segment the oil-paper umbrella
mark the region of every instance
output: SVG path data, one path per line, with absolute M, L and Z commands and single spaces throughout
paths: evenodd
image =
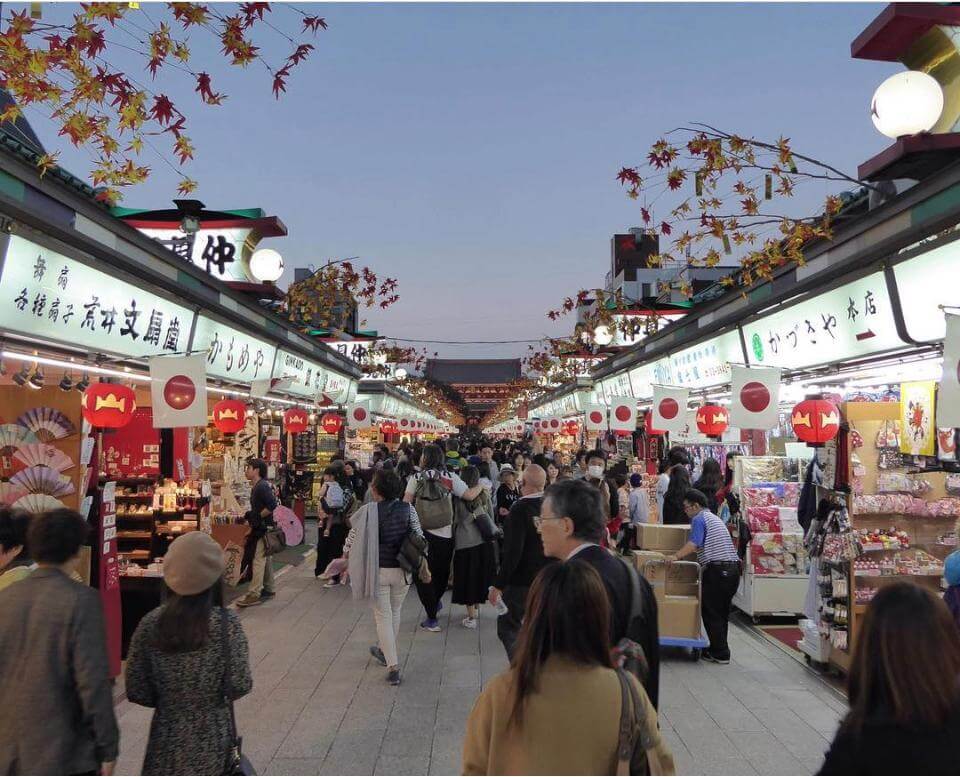
M 292 510 L 285 506 L 279 506 L 274 511 L 273 515 L 277 526 L 283 530 L 286 540 L 287 546 L 293 546 L 301 544 L 304 538 L 304 530 L 303 525 L 300 520 Z

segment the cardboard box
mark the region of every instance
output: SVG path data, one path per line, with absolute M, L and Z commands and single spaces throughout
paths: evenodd
M 658 619 L 660 636 L 693 639 L 698 639 L 701 634 L 701 622 L 699 601 L 696 597 L 682 596 L 668 596 L 658 601 Z
M 662 562 L 667 558 L 665 554 L 657 551 L 635 550 L 632 553 L 634 563 L 638 571 L 649 579 L 657 574 L 657 569 L 660 565 L 651 565 L 645 568 L 648 561 L 657 561 Z
M 641 550 L 649 550 L 667 553 L 672 553 L 680 549 L 689 539 L 689 525 L 639 524 L 638 529 L 637 542 Z
M 670 564 L 648 564 L 645 569 L 645 576 L 653 589 L 656 599 L 660 602 L 671 596 L 678 597 L 692 597 L 697 598 L 699 594 L 699 566 L 692 563 L 677 562 Z

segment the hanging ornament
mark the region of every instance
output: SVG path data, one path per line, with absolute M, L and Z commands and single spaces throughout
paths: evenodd
M 305 410 L 297 408 L 291 408 L 284 413 L 283 418 L 283 426 L 286 431 L 293 434 L 297 434 L 306 431 L 308 424 L 308 416 Z
M 81 401 L 81 411 L 84 418 L 94 427 L 104 429 L 114 429 L 126 426 L 132 419 L 136 406 L 135 393 L 133 389 L 125 385 L 109 383 L 96 383 L 90 385 L 84 390 Z
M 839 431 L 840 417 L 839 410 L 836 405 L 825 399 L 811 398 L 803 401 L 795 406 L 791 414 L 791 421 L 794 433 L 799 440 L 813 447 L 818 447 L 837 436 Z
M 394 421 L 389 419 L 383 421 L 380 426 L 381 426 L 381 432 L 385 435 L 389 435 L 396 434 L 398 430 L 397 423 Z
M 722 406 L 714 404 L 707 404 L 698 409 L 696 416 L 696 421 L 698 430 L 709 437 L 714 437 L 719 438 L 729 426 L 729 419 L 727 410 Z
M 343 425 L 344 421 L 343 417 L 337 413 L 325 413 L 321 419 L 321 427 L 323 428 L 324 432 L 330 435 L 338 435 Z
M 246 406 L 244 402 L 234 399 L 224 399 L 215 404 L 212 411 L 212 418 L 214 426 L 221 432 L 225 434 L 235 433 L 245 428 Z

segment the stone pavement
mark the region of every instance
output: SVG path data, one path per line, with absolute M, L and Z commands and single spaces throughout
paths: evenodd
M 506 667 L 506 657 L 496 636 L 493 608 L 484 607 L 479 630 L 462 629 L 463 608 L 446 606 L 441 613 L 444 631 L 436 635 L 416 628 L 423 612 L 412 589 L 404 607 L 400 646 L 405 682 L 397 689 L 385 684 L 385 670 L 369 658 L 368 647 L 376 638 L 371 610 L 352 601 L 347 587 L 325 590 L 313 578 L 312 562 L 289 569 L 279 578 L 277 599 L 241 613 L 250 645 L 254 676 L 254 692 L 237 703 L 238 722 L 247 754 L 260 774 L 458 774 L 464 724 L 483 683 Z M 730 639 L 735 661 L 726 667 L 691 661 L 681 654 L 664 660 L 661 683 L 661 724 L 681 774 L 809 774 L 815 772 L 845 706 L 841 698 L 815 675 L 774 646 L 740 628 L 732 627 Z M 152 711 L 123 701 L 117 709 L 122 733 L 118 774 L 139 774 Z

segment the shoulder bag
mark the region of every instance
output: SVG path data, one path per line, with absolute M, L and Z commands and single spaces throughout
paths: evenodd
M 669 753 L 663 759 L 664 751 L 656 742 L 649 731 L 644 731 L 645 718 L 644 709 L 636 689 L 624 670 L 617 669 L 617 675 L 620 683 L 621 695 L 621 712 L 617 750 L 617 768 L 615 773 L 619 776 L 634 775 L 676 774 Z
M 221 607 L 221 648 L 224 664 L 224 668 L 221 683 L 221 692 L 224 702 L 229 711 L 228 747 L 223 775 L 256 775 L 254 768 L 247 757 L 242 754 L 242 738 L 238 735 L 233 701 L 228 689 L 232 688 L 231 677 L 231 659 L 228 635 L 227 612 L 226 608 Z
M 263 539 L 265 548 L 264 552 L 266 556 L 273 556 L 286 548 L 286 537 L 282 529 L 274 525 L 269 527 L 264 535 Z

